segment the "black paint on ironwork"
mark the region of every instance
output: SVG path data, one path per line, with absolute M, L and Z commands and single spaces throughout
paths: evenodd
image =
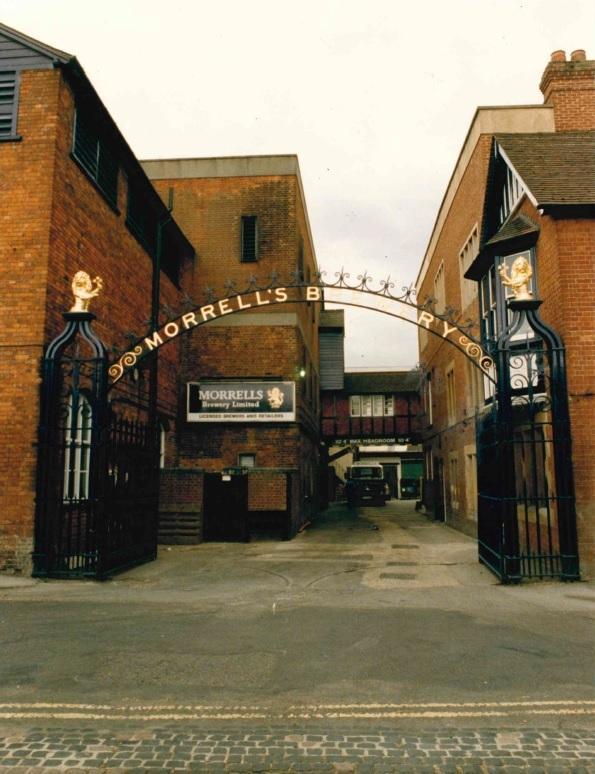
M 42 363 L 41 414 L 39 433 L 38 466 L 33 574 L 38 577 L 89 577 L 103 579 L 115 572 L 156 557 L 158 492 L 158 445 L 156 436 L 147 425 L 117 416 L 109 410 L 107 398 L 107 350 L 92 330 L 93 313 L 71 313 L 64 314 L 66 328 L 49 345 Z
M 289 275 L 288 282 L 282 283 L 280 274 L 274 269 L 262 285 L 257 275 L 250 275 L 246 288 L 238 289 L 234 280 L 224 281 L 225 296 L 220 296 L 213 287 L 207 286 L 203 289 L 204 303 L 212 305 L 218 302 L 229 302 L 236 298 L 259 292 L 268 292 L 274 289 L 284 290 L 299 289 L 309 286 L 318 288 L 322 291 L 319 299 L 314 300 L 298 294 L 296 298 L 289 299 L 289 304 L 302 303 L 325 302 L 324 289 L 335 289 L 355 291 L 362 295 L 396 301 L 418 312 L 430 312 L 436 320 L 444 324 L 444 329 L 429 327 L 418 320 L 412 320 L 397 313 L 378 309 L 367 304 L 365 300 L 359 302 L 336 300 L 337 305 L 370 309 L 397 319 L 402 319 L 424 328 L 431 334 L 445 339 L 483 372 L 488 381 L 495 383 L 492 373 L 493 365 L 491 359 L 486 357 L 480 341 L 473 336 L 474 321 L 470 319 L 462 320 L 460 312 L 451 307 L 439 313 L 436 309 L 436 300 L 428 296 L 424 300 L 418 299 L 414 286 L 403 286 L 395 292 L 395 284 L 389 276 L 378 283 L 378 287 L 373 287 L 374 280 L 366 271 L 353 281 L 350 274 L 342 269 L 334 274 L 334 281 L 326 281 L 326 271 L 318 271 L 313 279 L 306 281 L 297 269 Z M 120 353 L 111 364 L 117 374 L 113 379 L 111 386 L 115 385 L 127 369 L 149 355 L 154 355 L 155 350 L 144 346 L 147 337 L 160 332 L 158 322 L 153 315 L 147 322 L 150 326 L 147 333 L 137 338 L 128 351 Z M 445 338 L 443 330 L 447 327 L 454 327 L 459 335 L 458 339 Z M 179 318 L 188 310 L 190 298 L 185 296 L 177 313 Z M 180 330 L 181 334 L 210 322 L 212 318 L 205 318 L 196 325 Z M 225 313 L 236 314 L 250 307 L 246 306 Z M 197 305 L 193 311 L 199 312 L 201 307 Z
M 525 578 L 555 577 L 570 581 L 580 579 L 571 449 L 571 440 L 564 347 L 561 338 L 538 316 L 539 300 L 510 300 L 508 305 L 513 314 L 512 322 L 499 338 L 494 353 L 497 371 L 497 388 L 493 399 L 477 422 L 478 506 L 478 540 L 480 560 L 505 583 L 518 582 Z

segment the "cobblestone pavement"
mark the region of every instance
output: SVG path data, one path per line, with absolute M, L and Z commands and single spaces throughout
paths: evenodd
M 143 772 L 162 771 L 227 772 L 320 772 L 370 774 L 401 772 L 469 774 L 473 772 L 522 772 L 555 774 L 595 772 L 595 731 L 571 730 L 496 728 L 467 729 L 463 728 L 417 729 L 411 733 L 402 730 L 361 727 L 350 733 L 318 733 L 297 732 L 290 727 L 257 726 L 248 733 L 243 729 L 226 727 L 217 731 L 199 730 L 178 725 L 153 729 L 110 731 L 89 727 L 32 727 L 22 734 L 16 729 L 0 740 L 0 771 L 16 774 L 52 768 L 61 771 L 100 773 L 113 770 Z

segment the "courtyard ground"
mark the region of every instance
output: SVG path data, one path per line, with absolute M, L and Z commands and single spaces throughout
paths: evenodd
M 334 506 L 291 542 L 263 541 L 161 548 L 158 560 L 101 583 L 0 578 L 0 770 L 125 770 L 398 772 L 403 771 L 595 771 L 593 661 L 595 590 L 592 584 L 536 583 L 505 587 L 478 563 L 475 541 L 414 511 L 412 503 L 391 501 L 385 508 Z

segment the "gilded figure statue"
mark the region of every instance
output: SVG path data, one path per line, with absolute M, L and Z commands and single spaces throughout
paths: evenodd
M 90 276 L 87 272 L 80 270 L 74 276 L 72 283 L 72 292 L 75 298 L 75 301 L 69 312 L 88 312 L 90 300 L 98 295 L 103 287 L 103 279 L 97 275 L 92 281 Z
M 508 275 L 504 262 L 499 267 L 499 272 L 502 283 L 506 286 L 511 288 L 515 300 L 530 300 L 533 296 L 532 292 L 529 288 L 530 282 L 533 272 L 532 268 L 527 258 L 521 255 L 514 259 L 511 268 L 510 275 Z

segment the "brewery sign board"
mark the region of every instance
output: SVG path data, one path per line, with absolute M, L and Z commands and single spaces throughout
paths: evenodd
M 291 382 L 241 380 L 243 381 L 210 381 L 192 382 L 187 384 L 187 422 L 295 422 L 295 383 Z

